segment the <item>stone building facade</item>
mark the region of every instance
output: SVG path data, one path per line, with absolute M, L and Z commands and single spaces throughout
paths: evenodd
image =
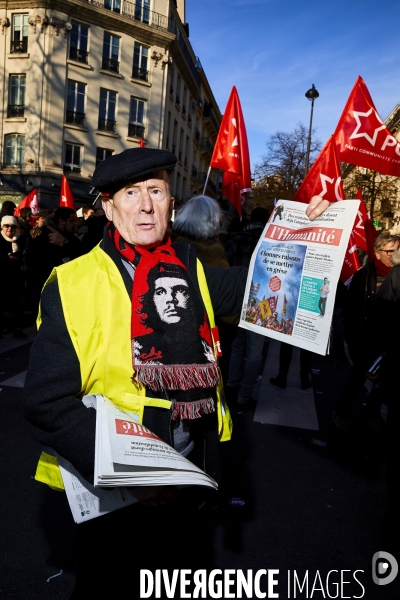
M 62 172 L 66 174 L 77 205 L 81 205 L 95 198 L 95 191 L 91 186 L 91 177 L 99 161 L 114 153 L 139 146 L 141 138 L 147 147 L 169 149 L 177 155 L 178 165 L 172 177 L 172 190 L 179 203 L 201 191 L 221 119 L 221 115 L 203 69 L 189 42 L 184 0 L 38 0 L 0 1 L 0 54 L 2 58 L 0 116 L 0 202 L 10 199 L 17 203 L 34 188 L 38 189 L 40 207 L 58 207 Z M 215 198 L 217 191 L 218 173 L 213 170 L 206 192 Z

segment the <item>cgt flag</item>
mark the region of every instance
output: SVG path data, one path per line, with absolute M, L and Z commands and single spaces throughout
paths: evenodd
M 313 195 L 318 195 L 331 202 L 341 201 L 345 198 L 341 177 L 340 165 L 336 154 L 333 136 L 331 136 L 323 148 L 294 196 L 293 200 L 309 204 L 308 203 Z
M 34 216 L 38 211 L 38 204 L 37 191 L 35 187 L 21 202 L 14 211 L 14 217 L 20 217 L 20 212 L 22 208 L 30 208 Z
M 71 208 L 76 211 L 74 200 L 66 177 L 63 173 L 62 178 L 60 196 L 59 207 L 64 207 Z
M 225 111 L 221 124 L 210 164 L 210 166 L 219 169 L 223 171 L 222 192 L 225 197 L 233 204 L 240 216 L 242 215 L 241 205 L 244 201 L 244 192 L 251 192 L 251 178 L 249 153 L 247 137 L 245 125 L 239 97 L 235 86 L 233 86 Z
M 386 175 L 400 176 L 400 144 L 379 117 L 364 80 L 359 75 L 351 92 L 335 131 L 334 136 L 338 159 L 345 162 L 370 169 Z

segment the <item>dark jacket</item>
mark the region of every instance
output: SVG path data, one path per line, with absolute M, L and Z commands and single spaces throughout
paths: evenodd
M 376 292 L 377 280 L 377 273 L 374 261 L 369 261 L 366 265 L 355 273 L 350 284 L 344 311 L 344 317 L 345 339 L 350 346 L 364 346 L 365 338 L 368 334 L 368 325 L 370 318 Z
M 30 432 L 37 441 L 52 448 L 62 456 L 71 462 L 88 481 L 93 481 L 95 441 L 95 411 L 84 406 L 77 398 L 81 388 L 81 382 L 79 362 L 67 330 L 58 289 L 56 281 L 47 285 L 43 293 L 41 302 L 43 321 L 31 350 L 29 368 L 24 390 L 25 402 L 25 414 Z M 204 267 L 214 311 L 217 317 L 232 314 L 240 311 L 248 271 L 241 269 L 226 270 Z M 213 476 L 218 477 L 218 465 L 215 459 L 218 455 L 217 414 L 213 413 L 200 418 L 193 436 L 202 442 L 196 445 L 195 462 Z M 143 423 L 163 439 L 171 444 L 170 412 L 161 409 L 147 407 Z M 186 244 L 177 244 L 173 245 L 179 258 L 187 267 L 199 296 L 200 292 L 196 272 L 196 253 L 194 247 Z M 128 294 L 132 295 L 132 280 L 111 240 L 105 235 L 100 247 L 115 261 L 123 280 Z M 88 290 L 89 295 L 97 290 Z

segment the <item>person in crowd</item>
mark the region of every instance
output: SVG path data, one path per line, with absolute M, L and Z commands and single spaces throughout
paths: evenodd
M 32 212 L 30 208 L 26 207 L 21 209 L 20 214 L 18 220 L 18 226 L 17 230 L 20 235 L 19 241 L 19 245 L 22 252 L 25 250 L 29 234 L 32 228 L 30 222 L 32 218 Z
M 371 357 L 368 350 L 371 327 L 371 313 L 376 293 L 391 271 L 393 264 L 392 258 L 394 253 L 399 247 L 400 241 L 398 237 L 384 232 L 376 238 L 374 245 L 375 256 L 373 260 L 368 261 L 365 266 L 355 273 L 350 284 L 344 314 L 345 335 L 352 363 L 352 370 L 338 398 L 332 417 L 335 426 L 339 429 L 348 429 L 351 425 L 351 413 L 358 394 L 363 388 L 366 378 L 366 373 Z M 373 427 L 381 427 L 380 408 L 382 401 L 379 393 L 372 393 L 368 398 L 366 404 L 366 411 L 367 421 Z
M 9 200 L 5 201 L 4 201 L 1 207 L 0 216 L 0 223 L 3 216 L 14 216 L 14 212 L 16 208 L 16 207 L 15 203 Z
M 47 228 L 49 230 L 48 237 L 50 246 L 49 248 L 52 254 L 55 265 L 59 265 L 68 262 L 81 255 L 82 251 L 80 241 L 76 235 L 78 219 L 76 213 L 72 208 L 64 207 L 60 207 L 55 210 L 52 225 L 48 221 Z
M 82 207 L 82 214 L 84 221 L 87 221 L 93 214 L 94 216 L 95 211 L 92 204 L 87 204 Z
M 1 220 L 0 253 L 0 276 L 2 283 L 2 289 L 0 295 L 0 335 L 12 332 L 14 337 L 21 339 L 27 338 L 27 334 L 22 331 L 23 319 L 24 295 L 24 282 L 22 270 L 22 253 L 20 249 L 19 242 L 20 236 L 17 232 L 17 220 L 14 216 L 4 215 Z M 10 315 L 11 319 L 6 327 L 5 312 Z
M 218 203 L 213 199 L 204 195 L 199 195 L 192 198 L 180 208 L 172 225 L 172 239 L 176 242 L 191 243 L 196 249 L 199 259 L 208 266 L 229 269 L 229 265 L 224 248 L 217 238 L 222 218 L 222 212 Z M 222 353 L 219 362 L 224 382 L 226 381 L 228 367 L 231 350 L 231 344 L 235 336 L 239 319 L 239 314 L 217 319 Z
M 263 357 L 263 351 L 267 338 L 264 336 L 242 328 L 238 328 L 232 347 L 226 390 L 227 400 L 236 401 L 242 406 L 252 406 L 254 402 L 253 393 L 261 368 Z M 268 211 L 261 207 L 257 207 L 251 212 L 249 225 L 246 231 L 235 233 L 227 242 L 226 249 L 232 266 L 249 266 L 251 257 L 269 217 Z M 253 306 L 254 311 L 252 318 L 255 324 L 261 317 L 259 307 Z
M 92 215 L 85 222 L 87 228 L 87 232 L 82 236 L 81 242 L 81 246 L 82 254 L 86 253 L 90 251 L 101 241 L 103 237 L 104 229 L 107 223 L 107 218 L 102 208 L 98 207 Z
M 140 401 L 144 407 L 143 424 L 215 478 L 219 478 L 218 440 L 230 439 L 230 416 L 220 392 L 220 379 L 212 343 L 213 316 L 228 316 L 240 312 L 246 279 L 246 269 L 221 269 L 204 265 L 197 259 L 195 247 L 184 243 L 172 243 L 166 234 L 173 207 L 168 173 L 176 164 L 176 157 L 168 151 L 141 148 L 126 150 L 103 161 L 94 172 L 93 184 L 103 195 L 103 207 L 109 222 L 102 241 L 93 251 L 56 269 L 43 291 L 41 301 L 41 324 L 32 348 L 25 389 L 25 414 L 31 434 L 41 443 L 53 449 L 70 462 L 87 481 L 93 482 L 96 414 L 81 403 L 83 394 L 101 393 L 129 412 Z M 134 490 L 140 503 L 80 525 L 78 531 L 79 560 L 77 582 L 72 598 L 86 598 L 88 588 L 93 596 L 106 593 L 113 595 L 126 592 L 126 578 L 120 574 L 129 573 L 130 585 L 136 587 L 138 566 L 193 566 L 193 553 L 200 552 L 204 525 L 199 508 L 204 502 L 204 490 L 179 490 L 169 487 L 145 486 Z M 36 477 L 62 487 L 57 470 L 50 475 L 48 467 L 55 464 L 47 449 Z M 131 523 L 141 548 L 133 554 L 116 552 L 116 548 L 126 545 L 126 523 Z M 150 378 L 143 362 L 148 360 L 150 336 L 156 345 L 157 355 L 148 367 L 158 376 Z M 165 554 L 163 543 L 155 543 L 155 539 L 163 540 L 179 537 L 173 553 Z M 191 314 L 191 326 L 185 331 L 179 324 Z M 170 339 L 169 333 L 176 325 L 180 335 Z M 198 372 L 196 377 L 181 377 L 187 372 Z M 136 568 L 132 573 L 132 558 Z
M 77 215 L 81 215 L 79 216 L 76 234 L 78 238 L 82 241 L 83 237 L 88 231 L 88 220 L 95 214 L 95 210 L 92 204 L 85 204 L 79 211 L 78 209 Z

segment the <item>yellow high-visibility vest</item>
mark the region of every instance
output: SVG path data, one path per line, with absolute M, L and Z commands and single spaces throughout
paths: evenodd
M 68 332 L 80 363 L 81 385 L 80 396 L 91 394 L 102 394 L 124 410 L 137 416 L 138 421 L 142 423 L 144 410 L 146 406 L 170 409 L 172 403 L 168 400 L 145 397 L 146 389 L 132 380 L 131 325 L 131 301 L 120 273 L 114 262 L 98 245 L 90 253 L 54 269 L 46 284 L 57 279 L 62 306 Z M 56 457 L 46 452 L 42 452 L 38 465 L 35 478 L 55 489 L 64 489 Z M 221 442 L 231 439 L 232 420 L 224 398 L 222 378 L 217 388 L 218 435 Z M 215 326 L 214 314 L 204 271 L 201 262 L 197 259 L 197 274 L 199 286 L 211 329 Z M 39 329 L 41 322 L 40 311 L 37 323 Z

